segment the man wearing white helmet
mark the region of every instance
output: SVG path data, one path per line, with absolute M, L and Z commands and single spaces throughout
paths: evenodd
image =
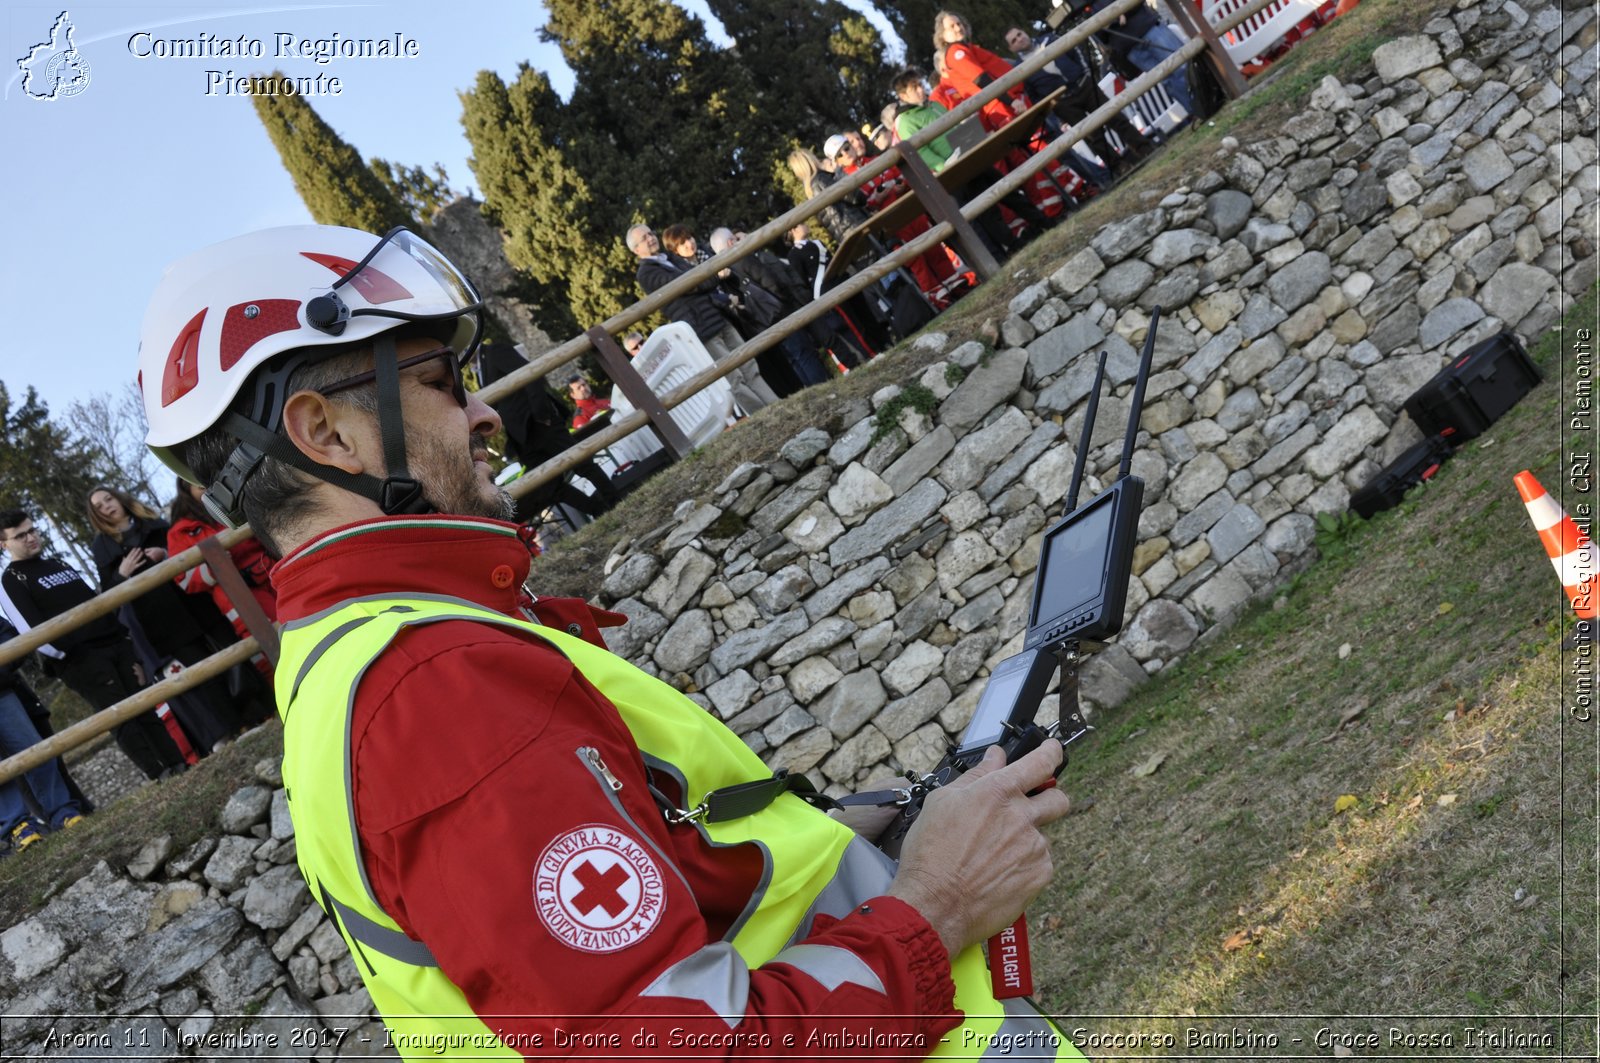
M 477 345 L 481 308 L 469 283 L 434 249 L 399 229 L 385 238 L 324 226 L 262 231 L 197 253 L 167 271 L 141 332 L 140 378 L 156 454 L 207 487 L 208 505 L 237 524 L 243 515 L 281 561 L 272 572 L 284 633 L 276 683 L 298 860 L 316 901 L 334 918 L 402 1057 L 519 1058 L 613 1049 L 644 1054 L 971 1055 L 979 1043 L 1049 1045 L 1051 1027 L 1027 1004 L 995 1001 L 977 943 L 1009 924 L 1050 876 L 1050 858 L 1038 827 L 1066 811 L 1059 792 L 1026 795 L 1050 777 L 1060 752 L 1053 742 L 1007 768 L 991 762 L 933 797 L 905 844 L 900 866 L 796 794 L 807 789 L 766 769 L 739 739 L 688 698 L 604 651 L 597 624 L 622 619 L 571 601 L 535 600 L 522 589 L 531 559 L 483 460 L 482 440 L 499 426 L 494 412 L 461 386 L 460 366 Z

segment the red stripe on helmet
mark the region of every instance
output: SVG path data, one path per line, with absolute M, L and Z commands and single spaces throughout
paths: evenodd
M 379 304 L 413 298 L 412 294 L 397 281 L 368 264 L 352 277 L 358 263 L 339 256 L 308 252 L 301 252 L 305 257 L 330 269 L 341 278 L 350 277 L 348 283 L 358 291 L 369 304 Z
M 169 406 L 195 387 L 199 380 L 199 336 L 207 310 L 203 308 L 179 333 L 169 352 L 164 369 L 162 384 L 162 408 Z
M 225 372 L 239 362 L 252 346 L 265 337 L 281 332 L 297 329 L 299 325 L 298 313 L 301 303 L 291 299 L 272 299 L 236 304 L 227 310 L 223 323 L 220 344 L 220 366 Z

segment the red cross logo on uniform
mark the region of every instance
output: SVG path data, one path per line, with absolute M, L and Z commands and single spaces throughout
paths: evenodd
M 571 899 L 571 905 L 586 916 L 597 907 L 603 908 L 609 915 L 616 916 L 626 909 L 627 905 L 618 891 L 618 887 L 630 881 L 630 876 L 621 864 L 614 865 L 605 872 L 599 872 L 591 861 L 586 860 L 573 870 L 573 876 L 583 887 L 582 891 Z
M 581 952 L 604 953 L 616 951 L 642 940 L 659 924 L 666 902 L 666 886 L 655 853 L 618 827 L 591 823 L 562 833 L 547 844 L 535 864 L 533 891 L 536 912 L 552 937 Z

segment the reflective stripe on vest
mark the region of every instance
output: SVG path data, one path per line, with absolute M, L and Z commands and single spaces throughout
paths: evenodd
M 420 596 L 362 598 L 284 626 L 276 688 L 285 729 L 283 777 L 295 826 L 298 862 L 318 902 L 334 917 L 379 1012 L 404 1058 L 447 1058 L 453 1046 L 477 1058 L 517 1058 L 474 1013 L 462 993 L 437 967 L 425 945 L 408 937 L 374 899 L 360 855 L 350 788 L 350 731 L 356 690 L 366 671 L 405 626 L 451 620 L 488 623 L 541 640 L 559 652 L 615 706 L 650 768 L 678 781 L 686 807 L 694 807 L 709 790 L 766 776 L 770 770 L 737 736 L 685 695 L 583 639 L 498 613 L 462 599 Z M 885 893 L 894 875 L 894 862 L 841 824 L 787 793 L 765 809 L 740 819 L 694 826 L 711 846 L 755 844 L 765 860 L 764 873 L 745 910 L 720 941 L 707 946 L 662 972 L 642 994 L 699 1000 L 735 1028 L 743 1018 L 750 969 L 773 962 L 786 964 L 831 989 L 850 982 L 882 993 L 878 975 L 856 955 L 835 947 L 801 944 L 819 913 L 842 919 L 863 901 Z M 981 950 L 974 946 L 956 959 L 956 1006 L 968 1015 L 964 1026 L 951 1031 L 930 1056 L 974 1057 L 983 1048 L 1010 1043 L 1007 1059 L 1028 1058 L 1014 1046 L 1051 1047 L 1048 1022 L 1026 1003 L 995 1001 Z M 625 822 L 632 820 L 591 761 L 597 787 Z M 674 861 L 634 824 L 634 835 L 682 879 Z M 1062 1034 L 1054 1057 L 1082 1058 Z M 558 1006 L 528 1000 L 527 1012 L 556 1011 Z

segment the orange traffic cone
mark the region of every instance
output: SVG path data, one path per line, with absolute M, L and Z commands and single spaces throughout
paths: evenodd
M 1515 475 L 1516 486 L 1549 557 L 1580 621 L 1592 632 L 1597 615 L 1597 573 L 1600 569 L 1600 558 L 1591 539 L 1563 510 L 1529 471 L 1525 470 Z

